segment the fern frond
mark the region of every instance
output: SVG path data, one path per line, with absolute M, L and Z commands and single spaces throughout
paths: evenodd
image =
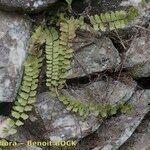
M 90 31 L 89 26 L 86 22 L 85 24 L 85 18 L 82 16 L 80 16 L 78 20 L 78 25 L 81 30 L 83 30 Z
M 60 36 L 59 34 L 55 28 L 51 28 L 49 31 L 48 29 L 44 32 L 46 32 L 46 55 L 47 69 L 46 73 L 47 77 L 47 81 L 46 84 L 49 88 L 51 92 L 55 92 L 55 89 L 59 88 L 59 89 L 63 87 L 65 83 L 67 75 L 67 70 L 70 64 L 70 59 L 72 58 L 73 54 L 73 50 L 71 47 L 71 43 L 75 36 L 76 36 L 75 32 L 77 28 L 77 21 L 73 18 L 69 19 L 65 19 L 62 15 L 60 25 Z
M 123 113 L 131 112 L 132 108 L 132 105 L 129 104 L 119 103 L 115 105 L 109 104 L 91 103 L 93 102 L 89 103 L 84 103 L 80 100 L 77 100 L 71 97 L 71 96 L 58 95 L 58 97 L 59 101 L 63 103 L 66 107 L 66 111 L 67 110 L 71 112 L 76 113 L 82 117 L 86 118 L 90 116 L 91 115 L 95 116 L 96 117 L 108 118 L 106 117 L 110 116 L 115 115 L 118 111 L 119 110 Z
M 28 119 L 28 112 L 31 111 L 32 111 L 32 106 L 36 99 L 36 94 L 38 85 L 38 78 L 40 71 L 41 63 L 41 51 L 38 52 L 37 55 L 29 55 L 27 58 L 27 59 L 24 64 L 24 75 L 22 83 L 19 90 L 18 95 L 16 99 L 15 103 L 11 112 L 11 117 L 7 120 L 8 126 L 9 124 L 8 128 L 4 128 L 4 132 L 7 132 L 8 135 L 14 134 L 17 132 L 17 128 L 18 126 L 22 126 L 24 124 L 24 120 Z M 10 127 L 9 123 L 10 124 L 12 125 Z
M 54 91 L 55 89 L 56 88 L 57 88 L 59 80 L 59 44 L 58 33 L 55 28 L 51 28 L 50 30 L 46 30 L 45 32 L 46 38 L 46 47 L 45 49 L 46 55 L 47 69 L 46 74 L 47 78 L 46 81 L 46 85 L 49 87 L 50 91 Z
M 77 20 L 72 17 L 73 18 L 67 19 L 64 18 L 60 23 L 60 34 L 59 41 L 60 39 L 60 44 L 59 59 L 60 57 L 59 69 L 60 75 L 59 88 L 62 88 L 65 82 L 67 75 L 67 70 L 70 64 L 70 61 L 73 56 L 73 52 L 75 51 L 71 48 L 72 44 L 71 44 L 73 39 L 76 37 L 76 31 L 78 27 L 78 23 Z
M 89 16 L 89 19 L 93 29 L 96 31 L 110 31 L 116 29 L 120 29 L 125 27 L 133 20 L 135 20 L 133 19 L 139 15 L 139 14 L 137 9 L 133 7 L 132 7 L 127 11 L 122 10 L 118 11 L 114 11 L 103 13 L 102 13 L 99 15 Z M 90 31 L 89 27 L 85 22 L 83 17 L 80 17 L 78 20 L 78 22 L 80 29 L 86 30 Z

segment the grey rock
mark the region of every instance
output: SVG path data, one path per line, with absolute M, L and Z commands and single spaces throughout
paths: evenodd
M 150 113 L 149 113 L 138 127 L 135 131 L 133 135 L 132 134 L 131 138 L 128 139 L 126 143 L 119 148 L 119 150 L 149 150 L 150 148 L 150 140 L 149 142 L 150 136 Z
M 50 96 L 49 92 L 47 92 L 39 95 L 38 99 L 38 103 L 35 106 L 35 113 L 32 113 L 29 120 L 27 125 L 31 133 L 42 138 L 48 138 L 53 141 L 59 140 L 74 139 L 79 140 L 89 134 L 93 132 L 101 125 L 102 121 L 103 120 L 93 117 L 95 116 L 90 116 L 89 118 L 85 119 L 82 118 L 75 114 L 73 114 L 67 111 L 63 105 L 57 99 Z M 84 88 L 76 89 L 64 90 L 63 93 L 66 93 L 72 96 L 76 99 L 80 99 L 82 101 L 86 103 L 91 102 L 109 102 L 113 104 L 120 101 L 126 101 L 131 97 L 134 92 L 136 85 L 133 81 L 130 85 L 119 81 L 115 81 L 111 79 L 110 80 L 109 82 L 103 81 L 99 81 L 83 87 Z
M 119 65 L 121 61 L 120 58 L 119 54 L 117 50 L 114 46 L 112 42 L 109 38 L 103 37 L 98 39 L 98 38 L 91 37 L 91 35 L 89 35 L 86 33 L 85 32 L 84 36 L 79 36 L 75 39 L 76 43 L 73 46 L 74 50 L 75 48 L 75 53 L 74 58 L 69 69 L 68 74 L 68 78 L 72 78 L 79 77 L 91 74 L 95 72 L 101 72 L 105 70 L 112 69 L 116 69 Z
M 130 47 L 126 53 L 126 59 L 124 64 L 124 68 L 126 68 L 133 77 L 138 78 L 142 77 L 146 77 L 150 76 L 150 49 L 149 51 L 150 43 L 150 36 L 149 32 L 145 31 L 141 37 L 137 38 L 134 39 Z
M 97 1 L 89 0 L 83 0 L 85 1 L 81 1 L 77 3 L 73 3 L 73 7 L 76 12 L 81 13 L 81 11 L 83 15 L 88 15 L 99 14 L 105 12 L 119 10 L 123 7 L 120 7 L 120 2 L 121 4 L 122 0 L 113 0 L 111 1 L 107 0 L 101 1 L 103 0 L 95 0 Z
M 117 150 L 133 133 L 137 127 L 141 122 L 145 115 L 150 111 L 150 107 L 148 105 L 150 102 L 150 90 L 145 90 L 147 91 L 141 90 L 143 91 L 137 91 L 130 100 L 130 102 L 134 107 L 134 109 L 131 114 L 127 115 L 121 115 L 117 117 L 112 118 L 104 122 L 102 126 L 100 127 L 98 131 L 99 139 L 97 143 L 97 147 L 96 147 L 92 150 Z
M 7 13 L 0 11 L 0 59 L 0 102 L 12 102 L 14 99 L 16 95 L 22 76 L 22 65 L 24 61 L 26 54 L 26 48 L 30 33 L 30 29 L 31 25 L 29 20 L 23 16 L 22 15 L 14 14 Z
M 42 10 L 56 2 L 58 0 L 0 0 L 0 8 L 5 10 L 8 11 L 23 11 L 28 12 L 33 11 L 31 12 Z

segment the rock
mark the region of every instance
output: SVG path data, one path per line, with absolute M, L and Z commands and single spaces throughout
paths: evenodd
M 150 36 L 149 32 L 145 31 L 142 36 L 133 40 L 130 47 L 126 53 L 126 59 L 124 64 L 124 68 L 126 68 L 133 77 L 137 78 L 146 77 L 150 76 L 150 53 L 149 49 L 150 45 Z
M 18 88 L 21 81 L 22 75 L 22 65 L 26 55 L 26 48 L 27 42 L 29 38 L 31 25 L 29 20 L 23 16 L 22 15 L 5 13 L 1 11 L 0 14 L 0 63 L 0 102 L 11 102 L 15 99 Z
M 96 147 L 92 150 L 100 150 L 98 149 L 105 150 L 116 150 L 132 135 L 134 131 L 140 123 L 146 114 L 150 111 L 150 107 L 148 105 L 150 102 L 150 90 L 145 90 L 147 91 L 141 90 L 143 91 L 137 91 L 130 100 L 130 102 L 134 107 L 134 108 L 133 112 L 129 115 L 121 115 L 117 117 L 114 117 L 104 122 L 102 126 L 100 127 L 98 131 L 98 135 L 99 139 L 97 143 L 96 142 L 97 147 Z
M 150 141 L 149 143 L 150 135 L 150 113 L 149 113 L 138 127 L 135 131 L 133 135 L 132 134 L 131 138 L 129 138 L 125 144 L 121 146 L 119 150 L 149 150 L 150 148 Z
M 89 117 L 88 119 L 84 119 L 75 114 L 69 113 L 71 112 L 66 111 L 65 107 L 56 99 L 50 96 L 49 92 L 47 92 L 39 95 L 38 99 L 38 103 L 35 106 L 35 111 L 30 117 L 27 124 L 25 125 L 35 137 L 38 137 L 44 139 L 48 139 L 48 138 L 53 141 L 59 140 L 74 139 L 79 140 L 89 134 L 95 131 L 101 125 L 102 121 L 101 119 L 96 118 L 93 116 Z M 83 88 L 78 89 L 64 90 L 64 93 L 68 93 L 75 97 L 75 99 L 79 99 L 86 103 L 89 102 L 95 101 L 100 102 L 109 102 L 113 104 L 120 101 L 126 101 L 131 97 L 134 92 L 136 85 L 133 81 L 132 81 L 130 85 L 119 81 L 115 81 L 111 79 L 110 79 L 108 83 L 105 81 L 99 81 L 83 87 Z
M 100 0 L 95 1 L 91 0 L 86 0 L 82 1 L 78 1 L 78 3 L 74 1 L 73 2 L 72 4 L 73 10 L 79 14 L 83 13 L 81 14 L 84 15 L 90 15 L 103 13 L 104 12 L 113 11 L 123 8 L 119 6 L 121 5 L 119 4 L 123 1 L 121 0 L 115 0 L 111 1 L 107 0 L 104 1 Z
M 0 0 L 0 8 L 5 10 L 8 11 L 23 11 L 27 12 L 32 11 L 32 12 L 42 10 L 56 2 L 58 0 Z
M 95 38 L 93 38 L 85 33 L 84 36 L 86 37 L 77 37 L 75 40 L 77 43 L 74 44 L 73 47 L 75 49 L 75 53 L 74 58 L 69 69 L 68 76 L 68 78 L 72 78 L 79 77 L 91 74 L 97 72 L 101 72 L 105 70 L 112 69 L 114 69 L 118 67 L 121 61 L 120 58 L 119 54 L 117 50 L 114 46 L 112 42 L 109 38 L 103 37 L 99 39 Z

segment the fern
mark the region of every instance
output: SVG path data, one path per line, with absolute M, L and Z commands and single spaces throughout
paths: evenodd
M 67 75 L 67 70 L 70 64 L 70 61 L 73 55 L 73 49 L 71 48 L 71 44 L 72 40 L 76 37 L 76 33 L 77 28 L 79 28 L 90 31 L 90 28 L 88 24 L 86 24 L 83 17 L 81 17 L 78 19 L 74 19 L 73 17 L 69 18 L 64 17 L 64 14 L 60 14 L 60 36 L 59 33 L 55 28 L 51 28 L 50 30 L 46 30 L 46 48 L 47 70 L 47 85 L 52 93 L 59 98 L 59 100 L 65 105 L 67 110 L 70 111 L 78 113 L 81 116 L 86 117 L 92 114 L 97 117 L 98 116 L 104 117 L 110 116 L 116 114 L 119 109 L 121 108 L 122 112 L 126 111 L 128 106 L 123 105 L 120 108 L 121 105 L 112 106 L 111 104 L 101 105 L 103 104 L 85 104 L 83 103 L 79 100 L 74 100 L 69 97 L 60 96 L 58 90 L 56 89 L 62 89 L 66 81 Z M 93 26 L 94 30 L 100 30 L 105 31 L 106 29 L 105 24 L 109 26 L 109 30 L 111 30 L 125 27 L 132 19 L 138 15 L 134 9 L 130 9 L 129 14 L 127 12 L 123 11 L 118 11 L 109 13 L 101 14 L 100 16 L 96 15 L 90 17 L 90 21 Z
M 80 16 L 78 20 L 78 23 L 79 29 L 83 30 L 90 31 L 90 26 L 86 23 L 85 22 L 85 18 L 82 16 Z
M 107 13 L 109 12 L 103 13 L 102 13 L 99 15 L 89 16 L 89 19 L 93 29 L 96 31 L 110 31 L 112 30 L 126 27 L 133 19 L 139 15 L 137 9 L 136 9 L 132 7 L 127 11 L 122 10 L 118 11 L 114 11 Z M 80 28 L 86 30 L 90 31 L 90 28 L 89 27 L 85 22 L 83 17 L 80 17 L 78 21 Z
M 54 91 L 58 88 L 61 89 L 64 85 L 66 80 L 67 74 L 67 70 L 70 64 L 70 61 L 73 55 L 73 49 L 72 49 L 70 44 L 76 35 L 75 32 L 77 28 L 77 24 L 75 19 L 73 18 L 67 20 L 64 18 L 63 17 L 60 23 L 60 37 L 59 34 L 54 27 L 49 30 L 46 30 L 46 51 L 47 69 L 47 73 L 46 71 L 47 76 L 47 80 L 46 84 L 49 88 L 51 92 L 56 92 Z
M 89 103 L 89 104 L 81 102 L 81 100 L 77 100 L 73 98 L 70 96 L 64 96 L 60 95 L 62 96 L 58 96 L 58 99 L 66 106 L 66 110 L 71 111 L 69 112 L 77 113 L 82 117 L 86 118 L 90 116 L 91 115 L 95 115 L 93 116 L 98 117 L 107 118 L 109 116 L 115 115 L 119 110 L 123 113 L 127 113 L 132 111 L 132 105 L 123 103 L 121 102 L 113 106 L 112 104 L 107 104 L 93 103 Z
M 66 80 L 67 74 L 67 70 L 70 64 L 70 61 L 73 55 L 73 50 L 71 47 L 71 43 L 74 38 L 75 38 L 76 34 L 76 30 L 79 28 L 90 31 L 90 30 L 89 26 L 85 23 L 83 16 L 78 19 L 74 19 L 73 17 L 69 18 L 65 17 L 64 14 L 60 14 L 60 36 L 58 31 L 54 28 L 48 29 L 45 30 L 46 48 L 47 71 L 46 73 L 47 75 L 47 80 L 46 84 L 49 88 L 51 92 L 55 93 L 56 89 L 62 89 L 64 85 Z M 106 31 L 106 25 L 108 25 L 110 31 L 117 28 L 121 28 L 125 27 L 127 23 L 133 19 L 137 14 L 135 10 L 133 8 L 129 10 L 130 14 L 125 11 L 118 11 L 109 13 L 101 14 L 100 16 L 96 15 L 94 16 L 90 16 L 90 22 L 93 26 L 94 30 L 97 30 Z M 41 30 L 43 29 L 38 29 Z
M 39 49 L 41 45 L 45 43 L 45 37 L 44 39 L 45 34 L 44 31 L 44 27 L 40 26 L 39 26 L 35 28 L 35 30 L 32 35 L 30 39 L 29 44 L 28 52 L 31 54 L 35 54 L 36 55 L 37 54 Z
M 37 91 L 36 91 L 38 83 L 38 77 L 40 70 L 41 64 L 41 60 L 39 57 L 33 56 L 29 56 L 24 65 L 25 69 L 24 71 L 25 73 L 22 84 L 18 93 L 18 95 L 16 99 L 15 104 L 13 107 L 10 118 L 7 120 L 9 125 L 10 124 L 11 124 L 11 128 L 4 129 L 4 131 L 8 133 L 9 134 L 13 134 L 17 132 L 16 127 L 21 126 L 24 124 L 24 120 L 28 119 L 28 112 L 31 111 L 32 111 L 33 104 L 35 103 L 36 99 L 36 95 Z
M 46 73 L 47 77 L 46 81 L 46 85 L 49 87 L 50 91 L 55 91 L 55 88 L 58 87 L 59 77 L 59 44 L 58 33 L 55 28 L 51 28 L 49 31 L 48 28 L 45 32 L 46 36 L 46 49 L 45 47 L 46 55 L 47 69 Z
M 80 101 L 81 100 L 76 100 L 68 96 L 59 95 L 59 90 L 63 88 L 65 84 L 67 76 L 67 71 L 70 64 L 71 59 L 73 56 L 72 41 L 76 36 L 76 30 L 79 28 L 83 30 L 91 31 L 91 28 L 97 31 L 103 31 L 112 30 L 116 29 L 123 28 L 129 24 L 138 14 L 137 10 L 132 7 L 127 11 L 120 10 L 122 11 L 109 12 L 98 15 L 91 16 L 89 17 L 90 25 L 87 24 L 84 17 L 81 16 L 78 20 L 73 17 L 67 18 L 64 14 L 60 14 L 59 23 L 59 31 L 53 27 L 50 28 L 41 26 L 37 27 L 31 37 L 29 46 L 28 51 L 29 55 L 26 60 L 24 66 L 24 75 L 23 80 L 21 85 L 10 117 L 7 121 L 8 127 L 4 127 L 4 132 L 7 132 L 9 134 L 13 134 L 17 132 L 17 127 L 24 125 L 24 120 L 28 119 L 28 112 L 32 111 L 32 107 L 36 100 L 37 89 L 38 85 L 38 78 L 42 64 L 43 57 L 41 57 L 43 53 L 42 49 L 45 48 L 46 62 L 47 67 L 46 74 L 47 78 L 46 80 L 46 84 L 51 92 L 65 105 L 67 110 L 78 114 L 86 118 L 90 115 L 95 115 L 93 116 L 105 118 L 112 115 L 116 114 L 119 109 L 121 112 L 126 113 L 132 109 L 131 105 L 125 105 L 124 103 L 120 103 L 113 107 L 111 104 L 99 104 L 91 103 L 87 104 Z M 71 9 L 72 0 L 66 0 Z
M 36 40 L 34 45 L 33 42 L 36 38 L 39 32 L 40 34 L 39 29 L 41 28 L 38 28 L 31 38 L 32 43 L 30 47 L 29 48 L 33 47 L 32 51 L 29 52 L 34 54 L 35 55 L 29 54 L 29 55 L 27 58 L 27 59 L 24 64 L 24 75 L 21 86 L 20 87 L 15 103 L 11 112 L 11 115 L 9 119 L 7 119 L 7 122 L 6 122 L 8 126 L 7 128 L 4 128 L 4 133 L 5 131 L 8 135 L 15 134 L 17 131 L 16 127 L 21 126 L 24 124 L 24 120 L 28 119 L 28 112 L 32 111 L 32 106 L 35 102 L 36 100 L 36 96 L 38 84 L 38 78 L 42 64 L 42 60 L 43 60 L 41 56 L 42 55 L 42 51 L 40 48 L 40 44 L 44 43 L 43 42 L 39 44 L 40 43 L 35 43 L 37 42 Z M 36 54 L 35 52 L 36 50 Z
M 60 61 L 59 65 L 60 75 L 60 79 L 61 79 L 59 83 L 59 87 L 62 88 L 66 80 L 67 74 L 67 70 L 70 64 L 70 61 L 73 56 L 73 54 L 74 50 L 70 47 L 72 46 L 71 44 L 72 40 L 76 37 L 76 33 L 75 33 L 78 27 L 77 20 L 76 21 L 73 17 L 69 18 L 71 19 L 61 18 L 62 19 L 60 23 L 60 38 L 59 36 L 60 44 L 59 57 L 61 58 Z

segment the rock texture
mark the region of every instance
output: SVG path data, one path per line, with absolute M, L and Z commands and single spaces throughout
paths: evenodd
M 149 50 L 150 44 L 150 33 L 146 31 L 143 34 L 142 32 L 142 36 L 134 39 L 130 47 L 126 53 L 126 59 L 124 64 L 124 68 L 128 68 L 127 69 L 132 76 L 136 78 L 147 77 L 149 77 L 150 75 L 150 48 Z
M 29 20 L 23 16 L 21 15 L 15 14 L 11 14 L 4 12 L 0 11 L 0 60 L 0 102 L 12 102 L 14 99 L 20 83 L 22 75 L 22 65 L 26 55 L 26 48 L 30 33 L 30 29 L 31 25 Z
M 133 104 L 134 108 L 133 112 L 129 115 L 123 115 L 116 117 L 110 119 L 104 122 L 97 132 L 98 132 L 98 137 L 99 139 L 97 143 L 98 146 L 92 150 L 116 150 L 129 138 L 140 123 L 146 114 L 150 111 L 150 107 L 148 105 L 150 102 L 150 90 L 146 90 L 148 91 L 137 91 L 130 100 L 131 103 Z M 140 150 L 143 148 L 139 149 Z
M 79 115 L 72 114 L 66 110 L 62 104 L 56 99 L 50 96 L 48 92 L 45 93 L 41 94 L 40 94 L 38 98 L 38 102 L 35 106 L 35 111 L 30 117 L 26 126 L 35 137 L 44 138 L 48 138 L 52 140 L 52 141 L 59 140 L 74 139 L 78 140 L 93 132 L 101 125 L 102 121 L 102 119 L 99 123 L 99 119 L 98 119 L 93 116 L 92 116 L 87 119 L 86 120 L 78 116 Z M 120 101 L 126 101 L 131 97 L 134 92 L 136 85 L 133 81 L 130 85 L 129 85 L 119 81 L 115 81 L 111 79 L 110 80 L 109 84 L 105 81 L 99 81 L 92 84 L 79 89 L 64 90 L 64 93 L 68 93 L 75 97 L 75 99 L 79 99 L 85 102 L 86 103 L 90 101 L 105 102 L 109 102 L 113 104 Z
M 144 119 L 142 122 L 135 131 L 133 135 L 132 134 L 131 138 L 128 139 L 126 143 L 119 148 L 119 150 L 149 150 L 150 148 L 150 113 L 148 113 L 148 114 Z
M 71 64 L 68 75 L 68 78 L 72 78 L 79 77 L 91 74 L 95 72 L 100 72 L 106 70 L 112 69 L 116 69 L 119 65 L 120 61 L 121 62 L 119 54 L 117 50 L 114 46 L 112 42 L 109 38 L 104 37 L 100 38 L 90 37 L 93 35 L 89 35 L 85 33 L 81 36 L 79 36 L 75 39 L 75 43 L 73 46 L 76 52 L 75 53 L 74 58 Z
M 32 11 L 32 12 L 42 10 L 56 2 L 58 0 L 0 0 L 0 8 L 5 10 L 8 11 L 23 11 L 27 12 Z

